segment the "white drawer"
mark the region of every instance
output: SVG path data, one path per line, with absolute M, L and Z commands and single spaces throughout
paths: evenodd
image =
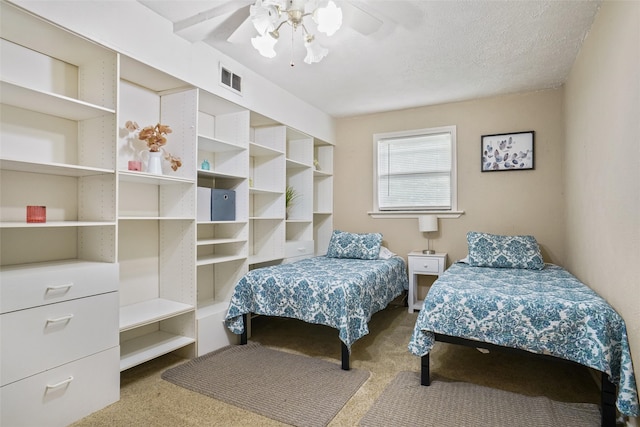
M 0 361 L 0 384 L 4 385 L 86 356 L 119 345 L 119 304 L 117 291 L 106 294 L 53 304 L 26 310 L 22 310 L 1 315 L 0 322 L 2 357 Z
M 119 346 L 107 350 L 8 385 L 0 387 L 0 425 L 9 427 L 34 426 L 46 426 L 51 427 L 66 426 L 106 406 L 119 400 Z
M 4 267 L 0 270 L 0 313 L 4 313 L 98 294 L 117 290 L 118 284 L 118 264 L 112 263 L 88 262 L 75 260 L 63 261 Z
M 305 256 L 303 257 L 313 256 L 314 252 L 314 240 L 308 240 L 310 241 L 304 240 L 306 241 L 287 241 L 285 248 L 285 257 L 288 258 L 298 257 Z
M 440 274 L 443 270 L 443 261 L 441 258 L 423 257 L 409 257 L 409 270 L 415 273 Z

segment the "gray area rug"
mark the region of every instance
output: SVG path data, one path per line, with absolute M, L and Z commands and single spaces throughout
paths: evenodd
M 161 378 L 177 385 L 290 425 L 304 427 L 326 426 L 369 377 L 369 372 L 356 369 L 345 371 L 341 369 L 340 365 L 316 358 L 274 350 L 255 343 L 249 343 L 245 345 L 232 345 L 199 357 L 164 372 Z
M 360 422 L 361 427 L 416 426 L 450 427 L 477 426 L 506 427 L 596 427 L 600 426 L 600 413 L 597 405 L 593 404 L 555 402 L 545 397 L 532 397 L 462 382 L 447 382 L 434 379 L 429 387 L 420 386 L 420 374 L 416 372 L 408 372 L 404 371 L 397 374 Z

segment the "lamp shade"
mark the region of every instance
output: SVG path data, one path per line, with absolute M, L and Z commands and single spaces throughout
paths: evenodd
M 434 215 L 424 215 L 419 217 L 419 230 L 422 232 L 432 232 L 438 230 L 438 217 Z

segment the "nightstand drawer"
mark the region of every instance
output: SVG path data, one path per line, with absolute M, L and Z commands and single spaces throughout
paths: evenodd
M 443 261 L 441 258 L 419 257 L 409 257 L 409 271 L 412 271 L 414 273 L 439 274 L 443 271 L 443 265 L 441 265 Z
M 414 251 L 408 254 L 408 270 L 409 278 L 408 301 L 408 312 L 413 314 L 413 310 L 422 310 L 423 301 L 419 299 L 418 292 L 418 275 L 431 276 L 440 276 L 444 271 L 446 267 L 447 257 L 446 253 L 423 254 L 421 251 Z

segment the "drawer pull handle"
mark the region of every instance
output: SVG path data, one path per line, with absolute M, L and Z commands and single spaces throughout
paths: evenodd
M 54 323 L 65 322 L 71 320 L 74 316 L 73 314 L 69 314 L 67 315 L 52 319 L 47 319 L 47 323 Z
M 58 388 L 62 386 L 66 385 L 72 382 L 74 378 L 73 376 L 69 376 L 68 378 L 55 384 L 47 384 L 46 387 L 48 389 Z
M 70 289 L 73 285 L 73 283 L 67 283 L 69 284 L 56 285 L 52 285 L 47 287 L 47 292 L 49 291 L 56 292 L 54 291 L 66 290 Z
M 299 252 L 304 252 L 305 250 L 305 248 L 303 247 L 301 247 L 297 249 Z

